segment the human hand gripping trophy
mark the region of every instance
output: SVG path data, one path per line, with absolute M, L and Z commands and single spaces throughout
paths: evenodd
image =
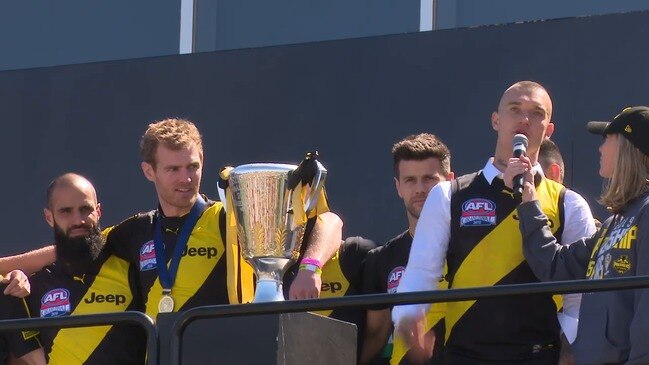
M 237 222 L 237 234 L 242 255 L 252 266 L 256 275 L 256 287 L 253 302 L 284 301 L 282 282 L 284 273 L 298 258 L 308 216 L 316 206 L 318 197 L 326 179 L 327 171 L 317 159 L 317 152 L 309 152 L 299 165 L 268 163 L 257 163 L 238 166 L 229 173 L 229 184 L 232 194 L 232 203 Z

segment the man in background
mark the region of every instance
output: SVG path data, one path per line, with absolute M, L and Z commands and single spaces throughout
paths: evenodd
M 449 149 L 439 138 L 431 134 L 423 133 L 409 136 L 395 143 L 392 148 L 395 187 L 399 197 L 403 200 L 408 221 L 408 229 L 395 237 L 382 246 L 370 251 L 366 260 L 364 274 L 364 294 L 395 293 L 402 274 L 406 267 L 416 225 L 429 192 L 439 182 L 451 180 L 454 176 L 450 166 L 451 158 Z M 395 338 L 391 335 L 392 329 L 391 308 L 376 307 L 367 310 L 367 320 L 361 364 L 380 363 L 402 364 L 419 363 L 427 359 L 413 358 L 415 354 L 409 353 L 406 345 L 400 337 Z M 426 329 L 430 336 L 437 335 L 434 352 L 429 364 L 440 364 L 444 341 L 444 322 L 445 302 L 432 305 L 427 315 L 429 328 Z M 440 276 L 440 288 L 446 288 L 448 283 Z

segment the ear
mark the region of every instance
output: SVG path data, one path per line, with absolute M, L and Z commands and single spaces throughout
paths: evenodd
M 145 177 L 151 182 L 155 182 L 155 170 L 151 164 L 146 162 L 141 162 L 141 167 Z
M 399 181 L 395 176 L 394 178 L 395 186 L 397 193 L 400 198 L 403 198 L 400 192 L 400 185 Z
M 498 112 L 493 112 L 491 117 L 492 127 L 495 131 L 498 131 L 498 127 L 499 117 Z
M 45 219 L 50 226 L 50 227 L 54 227 L 54 220 L 52 211 L 46 208 L 44 208 L 44 215 Z
M 545 136 L 546 138 L 550 138 L 554 131 L 555 127 L 554 123 L 552 122 L 550 122 L 547 127 L 546 130 Z
M 99 203 L 98 202 L 96 206 L 97 218 L 99 219 L 101 216 L 101 204 Z
M 549 172 L 551 176 L 549 176 L 550 179 L 561 183 L 560 179 L 561 175 L 561 170 L 560 166 L 556 163 L 552 163 L 549 167 Z
M 454 172 L 450 171 L 452 172 L 449 172 L 449 173 L 446 178 L 447 178 L 448 181 L 453 180 L 455 175 L 454 176 Z

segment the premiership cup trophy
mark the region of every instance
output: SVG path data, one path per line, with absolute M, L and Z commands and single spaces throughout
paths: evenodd
M 233 206 L 237 220 L 238 238 L 243 257 L 251 264 L 257 277 L 255 293 L 253 302 L 282 301 L 284 297 L 282 283 L 283 276 L 288 267 L 298 259 L 306 224 L 306 218 L 316 206 L 319 192 L 323 185 L 327 174 L 326 170 L 317 160 L 317 154 L 307 154 L 306 158 L 299 166 L 286 164 L 260 163 L 241 165 L 230 171 L 229 184 L 232 194 Z

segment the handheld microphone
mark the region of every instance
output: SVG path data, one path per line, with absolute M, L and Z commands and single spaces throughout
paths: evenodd
M 528 145 L 528 139 L 525 135 L 521 134 L 515 134 L 513 141 L 513 156 L 516 158 L 526 155 L 526 149 Z M 513 179 L 513 191 L 516 196 L 521 196 L 523 189 L 523 174 L 518 174 Z

